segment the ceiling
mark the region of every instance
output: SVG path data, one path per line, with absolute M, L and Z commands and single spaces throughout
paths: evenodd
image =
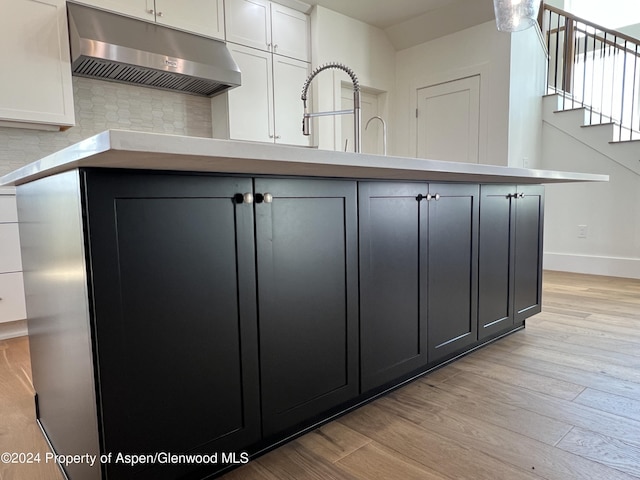
M 308 5 L 318 5 L 385 30 L 391 42 L 397 50 L 406 48 L 489 21 L 494 19 L 493 0 L 304 0 Z
M 397 24 L 414 17 L 439 8 L 452 4 L 457 3 L 458 0 L 309 0 L 306 3 L 313 5 L 320 5 L 331 10 L 335 11 L 377 27 L 384 29 Z

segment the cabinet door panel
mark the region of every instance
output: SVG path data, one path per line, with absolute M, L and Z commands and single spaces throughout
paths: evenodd
M 153 10 L 155 10 L 154 0 L 79 0 L 78 3 L 90 5 L 95 7 L 148 21 L 154 22 L 155 18 Z
M 428 189 L 432 195 L 439 194 L 440 198 L 429 201 L 428 242 L 428 332 L 429 361 L 432 362 L 461 349 L 477 340 L 477 271 L 478 187 L 471 185 L 439 185 L 431 184 Z
M 480 339 L 486 338 L 513 325 L 513 288 L 510 280 L 513 276 L 512 247 L 514 240 L 514 207 L 512 195 L 516 193 L 515 186 L 486 185 L 481 187 L 480 214 L 482 221 L 480 225 L 479 256 L 479 292 L 478 307 L 479 329 L 478 335 Z
M 310 60 L 309 55 L 309 18 L 306 14 L 272 2 L 271 9 L 273 53 L 301 60 L 306 62 Z
M 181 0 L 178 2 L 171 0 L 156 0 L 155 3 L 156 14 L 155 18 L 157 23 L 195 33 L 220 39 L 224 39 L 224 11 L 223 0 Z
M 300 92 L 308 74 L 308 65 L 309 64 L 274 54 L 273 58 L 275 129 L 276 143 L 303 146 L 309 146 L 311 136 L 302 135 L 302 119 L 304 111 L 302 102 L 300 98 Z
M 229 104 L 229 122 L 230 138 L 240 140 L 273 142 L 274 138 L 273 117 L 273 70 L 271 54 L 238 45 L 228 44 L 230 52 L 242 72 L 242 86 L 233 89 L 228 92 Z
M 252 208 L 247 205 L 234 205 L 233 194 L 251 191 L 251 181 L 202 177 L 122 174 L 115 176 L 89 171 L 87 177 L 92 280 L 94 296 L 101 400 L 106 451 L 137 452 L 185 452 L 203 450 L 208 452 L 246 445 L 259 439 L 259 416 L 256 318 L 254 295 Z M 140 474 L 139 478 L 174 478 L 184 467 L 165 467 Z M 113 472 L 125 467 L 115 464 L 107 467 Z
M 226 24 L 226 33 L 227 41 L 266 51 L 271 51 L 270 47 L 271 43 L 271 30 L 270 7 L 268 0 L 225 0 Z
M 256 226 L 258 273 L 258 298 L 260 325 L 260 359 L 264 434 L 270 435 L 293 426 L 357 395 L 357 266 L 355 182 L 277 180 L 257 179 L 255 189 L 257 193 L 272 193 L 274 202 L 256 204 Z
M 361 371 L 361 383 L 363 392 L 377 387 L 419 368 L 427 363 L 425 297 L 426 290 L 420 287 L 420 272 L 426 256 L 421 254 L 421 244 L 426 237 L 426 217 L 420 210 L 425 204 L 416 200 L 417 193 L 428 191 L 426 185 L 417 184 L 363 183 L 359 186 L 360 240 L 360 259 Z
M 22 272 L 16 272 L 12 273 L 0 273 L 0 323 L 26 319 L 25 293 L 24 289 L 23 276 Z
M 0 120 L 53 125 L 73 125 L 75 121 L 66 10 L 65 0 L 3 0 L 0 18 L 0 43 L 4 46 L 2 55 L 3 71 L 0 92 Z
M 542 256 L 543 222 L 543 202 L 544 186 L 520 186 L 517 193 L 525 195 L 516 200 L 517 204 L 516 217 L 516 233 L 514 257 L 515 268 L 514 277 L 514 301 L 515 323 L 522 323 L 524 319 L 541 311 Z

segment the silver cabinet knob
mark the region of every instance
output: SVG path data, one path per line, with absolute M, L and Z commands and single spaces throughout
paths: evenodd
M 248 192 L 243 195 L 243 203 L 248 204 L 252 204 L 254 200 L 253 194 Z
M 437 193 L 434 196 L 434 198 L 437 202 L 440 198 L 440 195 L 441 194 Z
M 278 46 L 276 43 L 273 47 L 274 51 L 277 50 Z
M 268 193 L 265 193 L 263 197 L 265 203 L 272 203 L 273 199 L 273 198 L 272 194 Z
M 523 193 L 519 193 L 518 196 L 518 198 L 524 198 L 525 196 L 525 194 Z
M 278 136 L 275 136 L 276 141 L 277 139 L 281 139 L 281 136 L 277 135 Z
M 163 16 L 163 12 L 157 12 L 157 16 L 162 17 Z
M 148 11 L 147 9 L 147 13 L 151 14 L 151 15 L 155 14 L 155 11 L 153 9 L 149 9 Z

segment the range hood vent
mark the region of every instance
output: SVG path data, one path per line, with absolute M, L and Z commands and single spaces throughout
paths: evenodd
M 182 92 L 202 96 L 213 96 L 240 85 L 241 73 L 226 46 L 223 42 L 135 19 L 72 3 L 67 3 L 72 69 L 74 75 Z

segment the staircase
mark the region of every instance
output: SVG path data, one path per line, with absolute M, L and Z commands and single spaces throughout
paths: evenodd
M 599 123 L 590 123 L 591 111 L 586 107 L 582 107 L 563 110 L 563 97 L 558 94 L 545 95 L 543 102 L 543 121 L 574 139 L 595 150 L 611 160 L 640 175 L 640 139 L 619 141 L 619 125 L 613 122 Z
M 547 81 L 549 94 L 544 99 L 543 121 L 630 170 L 640 175 L 640 42 L 636 39 L 580 18 L 560 9 L 545 4 L 540 15 L 540 23 L 549 54 Z

